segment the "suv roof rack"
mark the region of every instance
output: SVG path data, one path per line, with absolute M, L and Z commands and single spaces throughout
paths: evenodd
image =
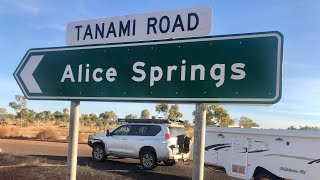
M 167 119 L 118 119 L 118 122 L 134 123 L 151 123 L 166 124 L 170 124 L 170 121 Z

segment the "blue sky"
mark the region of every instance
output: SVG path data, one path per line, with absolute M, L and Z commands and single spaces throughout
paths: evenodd
M 285 38 L 284 43 L 283 90 L 283 96 L 279 103 L 272 106 L 225 106 L 229 111 L 232 117 L 248 116 L 258 122 L 263 128 L 285 128 L 291 125 L 305 125 L 320 126 L 320 74 L 318 70 L 320 66 L 320 53 L 318 44 L 320 40 L 320 1 L 251 1 L 247 0 L 239 1 L 213 1 L 189 1 L 118 1 L 108 1 L 104 0 L 98 1 L 62 1 L 18 0 L 14 1 L 8 0 L 0 0 L 0 107 L 5 107 L 8 111 L 13 112 L 8 106 L 9 102 L 13 100 L 15 94 L 22 94 L 12 75 L 15 69 L 28 49 L 42 47 L 65 46 L 65 31 L 67 23 L 74 21 L 153 12 L 200 6 L 209 6 L 213 8 L 213 28 L 211 35 L 229 34 L 268 31 L 276 30 L 282 32 Z M 81 102 L 81 113 L 99 113 L 112 110 L 122 117 L 129 113 L 140 114 L 142 109 L 149 109 L 151 114 L 155 115 L 155 104 L 132 103 Z M 69 107 L 70 103 L 62 101 L 28 101 L 28 107 L 37 111 L 48 109 L 52 111 L 61 110 L 65 107 Z M 180 109 L 184 115 L 184 119 L 192 120 L 192 112 L 196 106 L 192 105 L 180 105 Z

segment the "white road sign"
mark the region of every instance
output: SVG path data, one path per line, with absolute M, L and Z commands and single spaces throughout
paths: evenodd
M 72 22 L 67 25 L 67 37 L 66 42 L 68 46 L 75 45 L 100 44 L 122 42 L 139 41 L 185 37 L 190 37 L 207 35 L 211 32 L 212 26 L 212 8 L 208 7 L 197 7 L 195 8 L 180 9 L 171 11 L 166 11 L 154 13 L 132 15 L 82 21 Z

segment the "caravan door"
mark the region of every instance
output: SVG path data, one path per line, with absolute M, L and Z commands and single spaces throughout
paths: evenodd
M 249 143 L 248 139 L 244 138 L 232 138 L 232 143 L 231 168 L 231 172 L 232 176 L 244 179 L 248 178 L 247 177 L 248 159 L 248 149 Z

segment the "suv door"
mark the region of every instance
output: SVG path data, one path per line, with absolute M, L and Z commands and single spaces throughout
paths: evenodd
M 119 127 L 112 132 L 108 138 L 107 147 L 108 151 L 112 154 L 117 154 L 121 155 L 122 154 L 126 155 L 127 153 L 127 140 L 129 136 L 129 132 L 131 128 L 131 125 L 124 125 Z
M 132 125 L 129 134 L 130 137 L 127 144 L 127 150 L 128 154 L 133 156 L 135 157 L 139 157 L 139 153 L 140 149 L 144 146 L 150 146 L 155 148 L 156 149 L 160 143 L 159 143 L 161 140 L 162 139 L 158 140 L 154 137 L 161 131 L 161 127 L 157 125 Z
M 127 147 L 128 145 L 127 151 L 129 155 L 137 157 L 139 154 L 140 148 L 144 146 L 144 137 L 146 129 L 147 129 L 145 125 L 132 125 L 132 126 L 129 133 L 130 139 L 131 140 L 127 141 Z

